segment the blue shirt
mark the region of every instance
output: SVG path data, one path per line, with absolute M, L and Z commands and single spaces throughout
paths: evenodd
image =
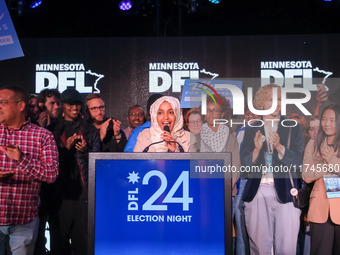
M 137 138 L 140 132 L 142 132 L 144 129 L 152 127 L 151 126 L 151 122 L 147 121 L 142 125 L 137 127 L 131 132 L 131 133 L 127 143 L 124 149 L 124 152 L 133 152 L 137 141 Z

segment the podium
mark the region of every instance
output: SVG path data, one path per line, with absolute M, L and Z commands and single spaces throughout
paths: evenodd
M 215 254 L 232 254 L 232 206 L 231 173 L 221 171 L 231 164 L 231 153 L 90 153 L 89 164 L 89 217 L 88 222 L 89 240 L 89 255 L 135 254 L 181 254 Z

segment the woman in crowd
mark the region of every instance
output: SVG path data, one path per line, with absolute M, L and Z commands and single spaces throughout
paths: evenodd
M 151 123 L 151 127 L 144 130 L 138 135 L 136 145 L 133 152 L 140 152 L 144 151 L 155 152 L 178 152 L 182 151 L 186 152 L 190 152 L 190 132 L 183 130 L 183 117 L 178 99 L 170 96 L 163 96 L 153 103 L 150 109 Z
M 200 135 L 202 127 L 203 121 L 202 116 L 199 109 L 196 107 L 194 107 L 194 108 L 188 111 L 186 115 L 185 122 L 185 129 L 191 133 L 191 136 L 194 136 L 194 140 L 196 141 L 196 146 L 197 150 L 196 151 L 198 152 L 200 148 Z
M 310 254 L 310 225 L 307 219 L 308 206 L 307 206 L 301 210 L 301 221 L 299 237 L 298 242 L 298 254 Z M 320 124 L 320 120 L 319 120 L 318 116 L 312 116 L 306 123 L 303 129 L 304 141 L 305 147 L 311 139 L 315 140 L 317 137 L 318 132 Z M 307 183 L 305 182 L 301 179 L 298 180 L 301 181 L 301 188 L 305 185 L 309 186 L 312 190 L 314 183 L 315 182 Z
M 232 155 L 232 166 L 235 166 L 237 170 L 239 170 L 241 165 L 240 158 L 239 147 L 236 138 L 230 131 L 229 127 L 226 125 L 215 125 L 214 120 L 219 119 L 225 119 L 229 121 L 230 115 L 231 110 L 229 101 L 227 101 L 225 97 L 221 97 L 222 104 L 216 103 L 209 96 L 207 99 L 207 106 L 206 123 L 203 124 L 201 131 L 201 139 L 200 152 L 230 152 Z M 239 175 L 238 171 L 232 176 L 233 180 L 232 184 L 233 190 L 233 196 L 236 196 L 237 190 L 236 185 Z
M 61 95 L 62 111 L 57 120 L 48 127 L 54 135 L 58 147 L 59 155 L 59 175 L 56 181 L 52 184 L 43 186 L 42 196 L 44 196 L 50 229 L 51 245 L 51 254 L 61 255 L 69 255 L 67 254 L 80 255 L 87 254 L 87 223 L 88 217 L 87 213 L 88 209 L 88 168 L 89 152 L 100 152 L 100 138 L 99 133 L 93 125 L 86 122 L 83 117 L 83 106 L 81 94 L 76 90 L 68 88 Z
M 318 132 L 320 124 L 320 120 L 319 120 L 318 116 L 312 116 L 312 118 L 307 121 L 304 130 L 303 134 L 304 132 L 305 145 L 307 145 L 310 139 L 316 140 Z
M 310 222 L 311 248 L 311 255 L 321 254 L 325 255 L 340 254 L 340 198 L 327 198 L 324 175 L 339 175 L 339 171 L 335 170 L 339 169 L 340 159 L 340 106 L 332 104 L 326 107 L 322 112 L 320 125 L 316 140 L 310 140 L 306 147 L 303 163 L 303 171 L 302 176 L 305 182 L 309 183 L 314 182 L 313 189 L 310 196 L 310 203 L 308 213 L 308 219 Z M 321 171 L 317 168 L 321 166 Z
M 38 95 L 32 94 L 31 94 L 29 98 L 28 110 L 27 114 L 30 119 L 32 123 L 36 124 L 40 113 L 38 105 L 37 96 Z
M 254 107 L 259 110 L 270 110 L 274 101 L 278 102 L 276 108 L 274 108 L 272 113 L 264 116 L 261 121 L 254 123 L 246 128 L 242 145 L 241 146 L 241 160 L 243 165 L 251 167 L 257 166 L 257 171 L 253 170 L 250 174 L 243 193 L 244 209 L 246 225 L 249 237 L 250 251 L 251 254 L 270 254 L 295 255 L 296 251 L 299 228 L 299 224 L 300 210 L 294 207 L 290 191 L 292 188 L 288 173 L 284 171 L 270 171 L 270 167 L 277 167 L 274 169 L 279 169 L 283 166 L 290 167 L 294 166 L 299 167 L 302 163 L 304 142 L 300 125 L 293 125 L 293 121 L 285 121 L 285 126 L 294 126 L 295 127 L 285 127 L 281 124 L 284 119 L 280 114 L 281 106 L 281 98 L 280 87 L 273 84 L 261 87 L 257 92 L 254 101 Z M 273 94 L 274 88 L 277 92 L 277 101 L 273 99 Z
M 206 121 L 203 125 L 201 131 L 201 141 L 200 152 L 225 152 L 228 143 L 228 151 L 235 152 L 239 153 L 238 148 L 230 148 L 235 146 L 238 147 L 237 142 L 235 136 L 231 134 L 230 129 L 227 124 L 215 124 L 213 120 L 221 119 L 229 121 L 230 117 L 230 104 L 225 97 L 221 97 L 222 104 L 215 103 L 211 97 L 207 97 L 207 112 L 205 116 Z

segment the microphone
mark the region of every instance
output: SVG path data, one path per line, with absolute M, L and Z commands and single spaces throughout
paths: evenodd
M 163 141 L 163 140 L 161 141 L 152 143 L 143 150 L 143 152 L 148 152 L 150 146 L 155 145 L 153 144 L 157 144 L 165 141 Z M 178 142 L 174 141 L 166 141 L 168 142 L 172 142 L 177 144 L 179 148 L 180 152 L 184 152 L 184 149 L 183 148 Z M 168 125 L 165 125 L 163 130 L 169 132 L 170 132 L 170 129 Z
M 183 148 L 178 142 L 174 141 L 167 141 L 169 142 L 176 143 L 178 145 L 180 152 L 184 152 L 184 149 Z M 164 127 L 164 131 L 170 132 L 170 129 L 168 125 L 165 125 Z
M 150 146 L 151 147 L 153 145 L 164 142 L 164 140 L 161 141 L 152 143 L 145 148 L 142 152 L 148 152 Z M 164 131 L 170 132 L 169 126 L 167 125 L 164 126 Z

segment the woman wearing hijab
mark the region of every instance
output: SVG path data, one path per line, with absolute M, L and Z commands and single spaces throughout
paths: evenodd
M 138 136 L 136 145 L 133 152 L 140 152 L 144 151 L 153 152 L 179 152 L 183 149 L 184 152 L 190 152 L 190 132 L 183 130 L 183 118 L 178 99 L 170 96 L 163 96 L 153 103 L 150 109 L 151 123 L 151 127 L 142 131 Z

